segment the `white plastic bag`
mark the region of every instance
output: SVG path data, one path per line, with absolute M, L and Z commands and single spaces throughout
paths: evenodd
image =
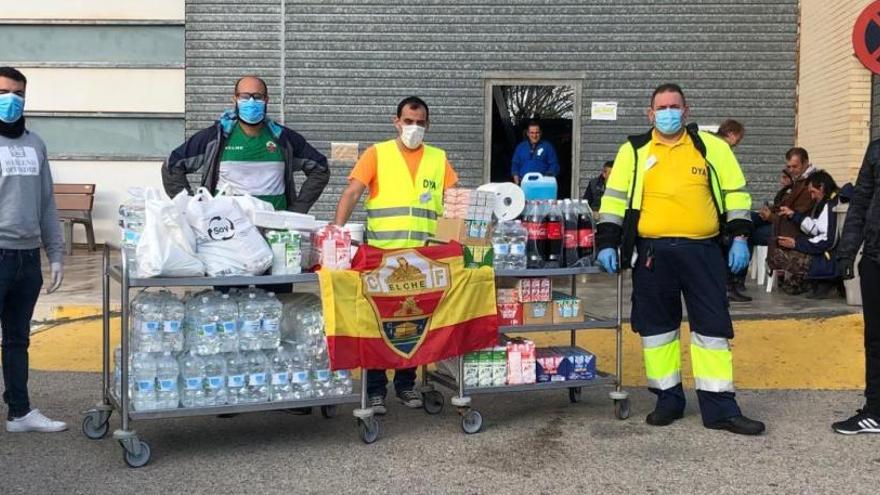
M 271 266 L 273 259 L 272 251 L 265 240 L 233 197 L 224 196 L 212 197 L 208 189 L 200 188 L 187 207 L 186 218 L 196 236 L 197 254 L 202 261 L 209 276 L 252 275 L 261 275 Z
M 216 197 L 229 197 L 239 206 L 248 217 L 252 224 L 256 225 L 256 215 L 257 211 L 275 212 L 274 206 L 270 203 L 259 199 L 247 193 L 240 192 L 227 183 L 222 186 L 217 192 Z
M 167 277 L 192 277 L 204 275 L 204 266 L 196 254 L 196 243 L 192 230 L 175 204 L 164 192 L 154 188 L 148 188 L 144 191 L 145 205 L 145 217 L 144 230 L 136 246 L 137 276 L 143 278 L 162 276 Z

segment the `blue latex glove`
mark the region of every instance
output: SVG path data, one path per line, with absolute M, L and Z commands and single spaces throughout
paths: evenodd
M 604 248 L 598 253 L 597 260 L 600 265 L 606 272 L 615 273 L 618 271 L 618 257 L 617 250 L 613 248 Z
M 745 270 L 749 266 L 750 254 L 746 240 L 741 238 L 735 238 L 729 250 L 728 265 L 732 273 L 737 274 Z

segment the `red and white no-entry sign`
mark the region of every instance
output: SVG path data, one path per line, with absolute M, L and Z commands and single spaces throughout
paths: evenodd
M 854 26 L 852 38 L 853 46 L 855 54 L 864 66 L 876 74 L 880 74 L 880 0 L 873 2 L 865 8 L 858 18 Z

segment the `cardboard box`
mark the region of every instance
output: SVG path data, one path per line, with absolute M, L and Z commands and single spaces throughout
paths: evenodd
M 553 324 L 551 305 L 549 302 L 530 302 L 528 303 L 523 303 L 523 321 L 525 325 L 540 325 Z
M 580 298 L 560 293 L 554 292 L 552 305 L 553 315 L 553 324 L 562 323 L 575 323 L 584 321 L 583 303 Z
M 520 293 L 520 302 L 547 302 L 551 301 L 551 282 L 549 278 L 543 277 L 518 278 L 516 287 Z
M 576 380 L 593 380 L 596 376 L 596 357 L 592 353 L 576 347 L 553 347 L 536 349 L 536 382 L 542 382 Z
M 496 288 L 496 300 L 498 304 L 511 304 L 520 302 L 519 299 L 519 294 L 516 288 Z
M 488 235 L 488 225 L 457 218 L 438 218 L 436 238 L 442 241 L 449 241 L 454 240 L 464 245 L 473 246 L 487 246 L 491 245 L 491 240 Z M 483 235 L 474 236 L 469 235 L 470 232 Z
M 497 303 L 497 308 L 499 319 L 499 326 L 518 326 L 523 325 L 523 304 L 518 302 L 512 303 Z
M 527 339 L 517 338 L 506 343 L 507 353 L 507 370 L 508 372 L 507 383 L 513 385 L 535 383 L 536 379 L 535 345 L 533 341 Z

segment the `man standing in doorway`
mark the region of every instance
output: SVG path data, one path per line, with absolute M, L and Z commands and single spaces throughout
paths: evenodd
M 590 181 L 587 188 L 584 193 L 583 199 L 587 201 L 592 210 L 597 211 L 600 207 L 601 198 L 604 194 L 608 177 L 609 177 L 614 164 L 614 161 L 606 161 L 603 166 L 601 174 Z
M 531 172 L 537 172 L 547 176 L 558 177 L 560 170 L 559 163 L 555 149 L 550 142 L 542 139 L 542 130 L 540 124 L 536 121 L 531 121 L 527 128 L 527 138 L 516 147 L 512 161 L 511 174 L 515 183 L 520 184 L 523 176 Z
M 236 82 L 232 99 L 234 108 L 225 112 L 216 123 L 194 135 L 173 151 L 162 167 L 162 178 L 167 193 L 172 197 L 184 190 L 191 191 L 186 174 L 202 173 L 201 185 L 214 192 L 227 184 L 234 192 L 247 193 L 273 204 L 276 210 L 286 210 L 306 214 L 320 196 L 329 180 L 330 174 L 326 158 L 312 147 L 300 134 L 267 118 L 267 108 L 269 100 L 267 85 L 260 77 L 246 75 Z M 307 178 L 300 190 L 296 189 L 294 173 L 298 171 L 304 172 Z
M 852 279 L 854 275 L 854 264 L 859 250 L 863 248 L 859 269 L 864 323 L 865 366 L 865 405 L 856 415 L 832 425 L 833 430 L 841 434 L 880 433 L 880 283 L 880 187 L 880 139 L 869 143 L 856 183 L 855 191 L 850 201 L 837 253 L 838 263 L 845 279 Z
M 365 204 L 367 215 L 366 241 L 368 245 L 383 249 L 398 249 L 424 246 L 426 240 L 436 234 L 436 220 L 442 213 L 443 191 L 457 183 L 458 179 L 443 150 L 423 143 L 424 136 L 429 127 L 429 107 L 422 99 L 413 96 L 402 100 L 398 105 L 394 123 L 398 138 L 375 144 L 364 152 L 349 175 L 349 185 L 340 198 L 334 221 L 335 225 L 344 225 L 367 187 L 370 192 Z M 422 406 L 421 394 L 415 388 L 416 368 L 395 370 L 394 383 L 397 397 L 406 407 L 417 408 Z M 388 381 L 385 370 L 367 370 L 369 404 L 375 414 L 386 414 L 385 399 Z
M 657 396 L 656 409 L 646 417 L 646 423 L 656 426 L 667 426 L 684 415 L 685 397 L 681 381 L 680 328 L 682 317 L 681 296 L 687 305 L 691 334 L 691 355 L 698 398 L 704 427 L 757 436 L 765 430 L 764 424 L 744 417 L 735 400 L 732 353 L 729 341 L 734 336 L 726 294 L 726 267 L 737 272 L 748 266 L 749 254 L 746 237 L 750 230 L 750 195 L 745 191 L 746 182 L 737 160 L 727 144 L 716 136 L 684 125 L 689 110 L 681 87 L 675 84 L 663 84 L 654 90 L 648 114 L 653 129 L 642 135 L 631 136 L 619 151 L 602 200 L 597 237 L 598 261 L 606 271 L 616 272 L 620 260 L 624 268 L 633 267 L 632 326 L 641 336 L 649 390 Z M 723 232 L 733 238 L 726 266 L 718 238 Z M 637 255 L 633 266 L 634 248 Z
M 6 431 L 11 432 L 56 432 L 68 429 L 66 423 L 51 420 L 30 406 L 28 390 L 30 323 L 43 281 L 41 270 L 40 245 L 44 248 L 50 263 L 52 282 L 46 293 L 52 293 L 60 287 L 63 277 L 63 242 L 53 192 L 53 182 L 45 144 L 37 135 L 27 130 L 23 114 L 27 81 L 22 73 L 11 67 L 0 67 L 0 326 L 2 330 L 2 366 L 5 389 L 2 397 L 8 408 Z

